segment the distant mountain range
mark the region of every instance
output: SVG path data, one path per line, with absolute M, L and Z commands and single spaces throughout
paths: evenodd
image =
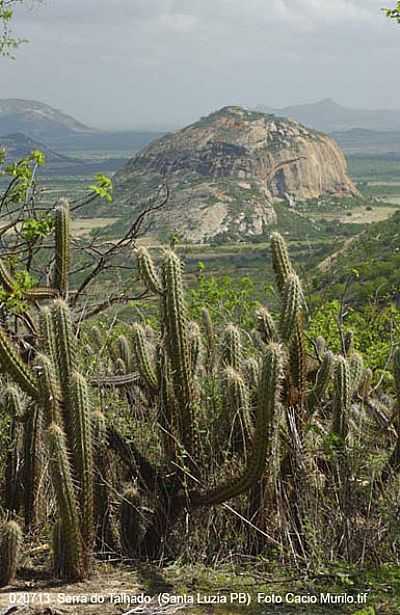
M 0 99 L 0 136 L 10 135 L 15 144 L 10 149 L 25 151 L 29 138 L 42 145 L 39 149 L 48 149 L 48 160 L 54 162 L 64 157 L 93 158 L 97 160 L 106 158 L 127 159 L 165 133 L 145 131 L 103 131 L 87 126 L 61 111 L 41 102 L 21 99 Z M 347 154 L 400 154 L 400 111 L 384 111 L 360 110 L 343 107 L 329 98 L 316 103 L 286 107 L 279 109 L 263 106 L 258 107 L 260 111 L 294 119 L 307 126 L 332 135 Z
M 108 150 L 114 154 L 118 152 L 129 155 L 134 153 L 162 134 L 160 132 L 140 131 L 102 131 L 95 128 L 89 127 L 70 116 L 46 104 L 37 101 L 18 99 L 0 99 L 0 135 L 12 135 L 21 133 L 34 140 L 40 141 L 63 152 L 90 151 Z
M 345 107 L 338 104 L 333 99 L 325 99 L 314 103 L 298 105 L 281 108 L 274 108 L 262 105 L 258 105 L 257 109 L 261 111 L 295 119 L 306 126 L 328 133 L 343 131 L 359 128 L 376 131 L 400 130 L 400 111 L 392 110 L 377 110 L 357 109 Z

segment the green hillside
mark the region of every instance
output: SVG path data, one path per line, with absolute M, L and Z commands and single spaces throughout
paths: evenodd
M 326 299 L 342 297 L 345 292 L 347 301 L 357 304 L 362 304 L 375 300 L 379 301 L 398 300 L 400 289 L 400 211 L 396 211 L 391 218 L 371 225 L 354 239 L 349 241 L 343 251 L 339 251 L 336 258 L 330 263 L 324 262 L 318 267 L 318 272 L 313 281 L 314 290 L 321 296 Z

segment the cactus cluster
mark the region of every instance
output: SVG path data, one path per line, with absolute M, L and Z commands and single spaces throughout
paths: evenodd
M 239 496 L 254 519 L 275 509 L 290 521 L 291 549 L 304 548 L 307 515 L 299 503 L 310 463 L 307 447 L 313 438 L 320 452 L 333 442 L 327 459 L 317 459 L 312 471 L 321 474 L 328 489 L 337 489 L 341 506 L 349 495 L 344 490 L 355 421 L 354 408 L 368 404 L 372 373 L 365 369 L 351 334 L 343 335 L 341 352 L 335 355 L 319 337 L 312 348 L 305 335 L 307 308 L 303 290 L 282 237 L 275 232 L 271 238 L 272 261 L 281 308 L 260 307 L 255 315 L 255 329 L 247 336 L 232 322 L 218 328 L 205 307 L 199 323 L 191 320 L 184 285 L 182 263 L 175 251 L 166 250 L 158 267 L 146 249 L 137 250 L 138 271 L 145 286 L 159 302 L 159 327 L 157 331 L 140 322 L 129 323 L 122 334 L 110 340 L 94 325 L 84 341 L 78 338 L 69 283 L 70 254 L 69 207 L 64 200 L 55 209 L 56 250 L 53 288 L 36 293 L 34 307 L 38 334 L 31 357 L 23 357 L 16 337 L 0 326 L 0 378 L 7 384 L 1 403 L 10 419 L 10 441 L 16 444 L 7 457 L 3 508 L 10 514 L 19 516 L 23 505 L 27 530 L 40 528 L 39 516 L 47 513 L 52 524 L 54 576 L 76 580 L 87 578 L 93 566 L 93 549 L 105 556 L 110 550 L 122 551 L 128 558 L 161 556 L 178 520 L 199 508 L 217 506 Z M 12 520 L 1 523 L 0 582 L 7 585 L 15 576 L 22 536 L 19 526 Z M 41 494 L 45 471 L 49 473 L 54 507 L 42 513 Z M 394 353 L 395 387 L 400 405 L 400 350 Z M 5 288 L 13 289 L 14 280 L 0 261 L 0 277 Z M 391 469 L 400 467 L 400 437 L 388 463 Z M 113 406 L 126 409 L 124 428 L 114 419 Z M 96 357 L 96 373 L 85 374 L 85 357 Z

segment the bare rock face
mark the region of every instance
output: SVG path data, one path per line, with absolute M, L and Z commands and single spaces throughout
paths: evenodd
M 269 225 L 276 223 L 276 214 L 272 204 L 274 197 L 296 200 L 315 198 L 328 194 L 339 196 L 356 195 L 357 190 L 347 175 L 346 159 L 338 146 L 329 136 L 306 128 L 294 121 L 236 107 L 226 107 L 175 133 L 166 135 L 151 144 L 129 162 L 114 178 L 114 187 L 117 204 L 132 215 L 132 208 L 142 209 L 143 199 L 150 198 L 165 177 L 168 182 L 171 194 L 167 207 L 158 213 L 152 228 L 153 235 L 177 231 L 189 241 L 203 242 L 219 236 L 244 237 L 264 234 Z

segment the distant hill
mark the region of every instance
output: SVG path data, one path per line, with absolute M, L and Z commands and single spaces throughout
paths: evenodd
M 400 130 L 400 111 L 392 110 L 377 110 L 357 109 L 345 107 L 340 105 L 331 99 L 325 99 L 315 103 L 305 104 L 285 107 L 276 109 L 261 105 L 257 107 L 258 110 L 283 116 L 295 119 L 306 126 L 329 133 L 359 128 L 376 131 Z
M 34 139 L 39 139 L 47 142 L 49 137 L 58 137 L 67 136 L 72 134 L 93 133 L 95 131 L 72 117 L 46 104 L 37 101 L 17 99 L 0 99 L 0 134 L 5 134 L 22 133 Z
M 357 194 L 357 190 L 347 174 L 346 160 L 341 150 L 329 136 L 306 128 L 297 122 L 229 105 L 172 134 L 165 135 L 145 148 L 114 176 L 114 207 L 128 216 L 135 215 L 154 194 L 166 175 L 171 193 L 167 207 L 157 213 L 151 231 L 161 237 L 178 230 L 188 241 L 201 242 L 262 236 L 278 221 L 273 205 L 274 198 L 284 199 L 292 205 L 295 200 L 318 198 L 323 195 L 350 196 Z
M 41 150 L 46 156 L 46 162 L 50 164 L 57 163 L 75 163 L 75 160 L 66 156 L 57 153 L 41 142 L 32 139 L 21 133 L 17 133 L 4 136 L 0 136 L 0 148 L 5 149 L 6 151 L 6 161 L 13 161 L 21 159 L 27 156 L 34 150 Z
M 48 105 L 34 100 L 12 99 L 0 99 L 0 135 L 7 135 L 21 133 L 32 139 L 43 142 L 67 155 L 71 152 L 110 152 L 113 156 L 121 154 L 125 156 L 132 155 L 155 139 L 161 136 L 161 132 L 141 131 L 103 131 L 89 127 L 70 116 Z

